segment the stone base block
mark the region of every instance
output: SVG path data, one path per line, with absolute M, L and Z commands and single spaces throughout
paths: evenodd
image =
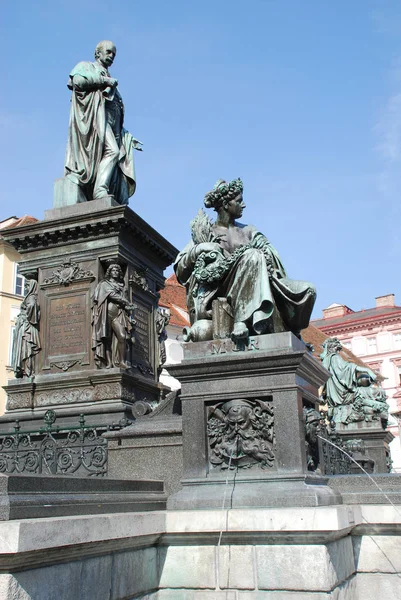
M 54 199 L 53 206 L 56 208 L 72 205 L 85 202 L 87 200 L 80 186 L 75 183 L 68 177 L 63 177 L 55 180 L 54 189 Z
M 390 507 L 386 508 L 333 506 L 316 508 L 195 511 L 167 511 L 33 519 L 0 523 L 0 597 L 5 600 L 104 600 L 252 600 L 384 600 L 400 598 L 401 565 L 399 561 L 401 538 L 397 533 L 401 524 L 400 511 Z M 384 522 L 393 528 L 388 535 L 374 535 Z M 357 535 L 361 526 L 365 527 L 366 535 Z
M 340 493 L 343 499 L 343 504 L 390 504 L 390 500 L 393 504 L 401 504 L 401 474 L 376 474 L 369 476 L 362 474 L 360 475 L 337 475 L 328 477 L 328 485 L 334 490 Z
M 256 548 L 256 566 L 258 578 L 258 588 L 267 590 L 320 591 L 330 592 L 354 574 L 355 568 L 351 538 L 349 536 L 326 545 L 300 546 L 287 545 L 263 546 Z
M 357 575 L 357 591 L 356 600 L 395 600 L 401 598 L 401 574 L 392 574 L 394 575 L 379 573 L 363 573 Z
M 374 461 L 373 472 L 380 474 L 388 473 L 390 469 L 390 453 L 389 444 L 395 438 L 390 431 L 384 430 L 380 421 L 373 421 L 371 422 L 357 422 L 346 425 L 340 424 L 335 429 L 343 442 L 362 440 L 364 445 L 364 457 L 368 458 Z
M 318 406 L 318 389 L 327 378 L 328 373 L 311 355 L 303 342 L 289 332 L 249 337 L 248 345 L 236 344 L 227 339 L 185 344 L 184 359 L 180 364 L 168 365 L 169 373 L 181 381 L 183 449 L 183 489 L 169 499 L 169 508 L 184 509 L 218 508 L 223 505 L 235 507 L 310 506 L 336 504 L 341 502 L 340 495 L 325 487 L 326 480 L 308 471 L 304 409 Z M 316 464 L 323 463 L 320 472 L 324 472 L 323 457 L 316 446 Z M 225 483 L 227 477 L 232 485 L 227 487 Z
M 163 510 L 166 505 L 163 481 L 132 481 L 102 478 L 92 479 L 80 477 L 16 475 L 8 475 L 0 474 L 0 520 L 28 519 L 42 517 L 55 517 L 68 515 L 103 514 L 109 513 Z
M 401 540 L 397 537 L 390 535 L 383 535 L 369 536 L 365 535 L 363 536 L 357 536 L 353 538 L 354 546 L 354 552 L 357 562 L 358 572 L 365 573 L 377 572 L 382 574 L 389 573 L 401 573 Z
M 17 573 L 0 575 L 0 597 L 5 600 L 64 600 L 121 600 L 134 597 L 138 599 L 138 594 L 157 588 L 157 553 L 155 548 L 145 548 L 132 551 L 86 559 L 65 564 L 58 564 L 46 567 L 29 570 Z
M 161 590 L 157 592 L 149 594 L 141 595 L 138 600 L 359 600 L 356 596 L 356 582 L 355 577 L 350 581 L 340 586 L 332 592 L 327 593 L 321 592 L 306 592 L 278 591 L 260 591 L 256 590 L 250 591 L 209 591 L 205 590 L 201 591 L 185 590 Z
M 65 204 L 59 202 L 54 204 L 54 208 L 46 210 L 44 216 L 45 220 L 60 219 L 80 215 L 97 213 L 95 212 L 120 205 L 114 200 L 113 196 L 105 196 L 104 198 L 96 200 L 87 201 L 85 197 L 78 202 Z M 64 181 L 64 179 L 60 179 L 55 181 L 55 192 L 56 190 L 56 186 L 62 185 L 58 182 Z M 74 183 L 70 182 L 71 186 L 78 188 Z
M 141 419 L 137 419 L 133 424 L 119 431 L 111 431 L 104 434 L 108 441 L 108 473 L 109 477 L 133 479 L 148 478 L 164 480 L 167 496 L 181 489 L 180 480 L 182 476 L 182 430 L 181 415 L 171 415 L 170 417 Z
M 215 481 L 211 479 L 205 480 L 182 481 L 183 487 L 177 493 L 170 496 L 168 500 L 168 508 L 178 510 L 209 508 L 283 507 L 324 506 L 342 504 L 341 494 L 326 486 L 327 478 L 315 476 L 283 477 L 279 478 L 259 479 L 244 478 L 240 476 L 231 475 L 225 480 Z

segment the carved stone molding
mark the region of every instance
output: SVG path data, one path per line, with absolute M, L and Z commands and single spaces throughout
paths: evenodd
M 60 247 L 75 244 L 82 241 L 86 243 L 103 238 L 129 233 L 144 249 L 157 255 L 163 262 L 165 268 L 174 260 L 178 250 L 173 246 L 130 209 L 125 206 L 115 206 L 97 212 L 95 222 L 87 215 L 75 216 L 71 218 L 43 221 L 28 226 L 15 228 L 2 232 L 2 237 L 6 238 L 20 253 L 38 249 Z
M 50 364 L 50 368 L 54 367 L 65 372 L 66 371 L 67 371 L 72 367 L 74 366 L 79 362 L 81 361 L 77 360 L 71 360 L 69 361 L 51 362 Z
M 140 269 L 134 270 L 134 268 L 131 272 L 129 280 L 130 285 L 135 285 L 147 292 L 150 291 L 146 275 L 148 269 L 146 268 L 141 270 Z
M 30 390 L 25 392 L 20 392 L 12 394 L 7 394 L 7 399 L 6 410 L 12 410 L 26 408 L 32 408 L 33 405 L 32 400 L 32 393 Z
M 89 280 L 94 280 L 95 276 L 92 271 L 83 269 L 79 264 L 70 260 L 68 260 L 57 266 L 49 278 L 44 279 L 42 286 L 53 285 L 62 285 L 66 286 L 74 281 Z
M 272 403 L 256 399 L 252 400 L 236 399 L 208 407 L 207 433 L 209 445 L 209 461 L 211 467 L 220 470 L 232 468 L 270 468 L 274 467 L 275 455 L 274 414 Z
M 134 390 L 130 387 L 126 387 L 120 383 L 116 382 L 110 383 L 101 383 L 95 386 L 94 391 L 94 395 L 93 399 L 96 401 L 117 399 L 129 402 L 135 402 L 136 396 Z
M 87 387 L 83 388 L 74 388 L 62 390 L 55 390 L 38 393 L 35 399 L 35 406 L 57 405 L 64 404 L 86 402 L 92 401 L 94 396 L 94 389 L 91 387 Z
M 136 395 L 133 389 L 123 387 L 122 392 L 122 400 L 124 400 L 130 402 L 135 402 L 136 398 Z
M 120 383 L 102 383 L 104 384 L 99 384 L 95 386 L 94 393 L 94 401 L 121 398 L 122 387 Z

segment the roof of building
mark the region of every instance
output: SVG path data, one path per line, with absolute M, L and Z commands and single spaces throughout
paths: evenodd
M 318 359 L 323 350 L 323 343 L 329 336 L 312 324 L 310 324 L 307 328 L 302 331 L 302 339 L 313 346 L 313 356 Z M 352 362 L 362 367 L 366 367 L 368 365 L 349 350 L 343 347 L 340 354 L 345 360 Z
M 159 305 L 170 309 L 170 324 L 184 327 L 189 325 L 189 319 L 184 315 L 187 315 L 186 292 L 185 287 L 178 282 L 174 274 L 166 279 L 165 287 L 160 293 L 160 298 Z M 302 331 L 302 337 L 305 342 L 312 345 L 314 349 L 312 355 L 320 361 L 319 357 L 323 350 L 323 343 L 329 336 L 319 329 L 314 324 L 310 324 L 307 328 Z M 363 367 L 368 366 L 363 361 L 345 347 L 340 353 L 344 359 L 355 363 Z
M 383 306 L 355 312 L 342 316 L 318 319 L 311 321 L 312 324 L 322 330 L 339 325 L 349 325 L 359 321 L 360 322 L 367 320 L 378 319 L 399 315 L 401 316 L 401 306 Z
M 185 287 L 180 284 L 174 274 L 166 279 L 164 288 L 160 293 L 159 305 L 168 308 L 170 311 L 170 324 L 181 327 L 185 327 L 190 325 L 188 317 L 186 301 L 186 292 Z
M 33 224 L 39 220 L 29 215 L 25 215 L 19 218 L 14 216 L 9 217 L 6 219 L 0 222 L 0 229 L 6 229 Z

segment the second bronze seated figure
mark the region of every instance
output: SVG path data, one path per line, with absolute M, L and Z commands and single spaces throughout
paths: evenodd
M 229 324 L 227 333 L 235 341 L 243 340 L 253 335 L 291 331 L 299 337 L 300 331 L 308 326 L 316 295 L 315 287 L 311 283 L 288 278 L 277 251 L 256 227 L 236 222 L 242 215 L 245 205 L 243 199 L 243 185 L 240 179 L 229 182 L 220 179 L 204 199 L 206 208 L 213 208 L 217 213 L 217 219 L 213 224 L 202 210 L 191 223 L 192 240 L 179 254 L 175 262 L 175 271 L 179 282 L 186 286 L 191 327 L 185 332 L 184 341 L 202 341 L 222 337 L 218 324 L 217 311 L 212 306 L 214 301 L 218 301 L 221 308 L 225 313 Z

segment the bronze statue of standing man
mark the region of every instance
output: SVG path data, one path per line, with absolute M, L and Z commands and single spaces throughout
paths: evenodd
M 61 205 L 112 196 L 119 204 L 128 204 L 128 198 L 134 194 L 136 185 L 133 155 L 133 149 L 141 150 L 141 143 L 132 136 L 124 127 L 124 105 L 117 87 L 119 82 L 110 76 L 109 69 L 113 63 L 116 55 L 116 46 L 110 41 L 100 41 L 95 50 L 95 62 L 80 62 L 71 71 L 68 86 L 72 91 L 71 108 L 65 168 L 65 176 L 68 186 L 64 185 L 64 193 L 71 197 L 60 202 Z M 76 190 L 75 199 L 72 199 L 74 186 L 78 186 Z
M 113 264 L 108 267 L 104 278 L 96 287 L 93 298 L 92 315 L 92 348 L 95 354 L 95 362 L 98 368 L 107 368 L 118 367 L 124 369 L 128 369 L 130 365 L 127 359 L 127 343 L 131 338 L 134 322 L 130 316 L 136 307 L 130 303 L 124 283 L 121 267 L 117 264 Z

